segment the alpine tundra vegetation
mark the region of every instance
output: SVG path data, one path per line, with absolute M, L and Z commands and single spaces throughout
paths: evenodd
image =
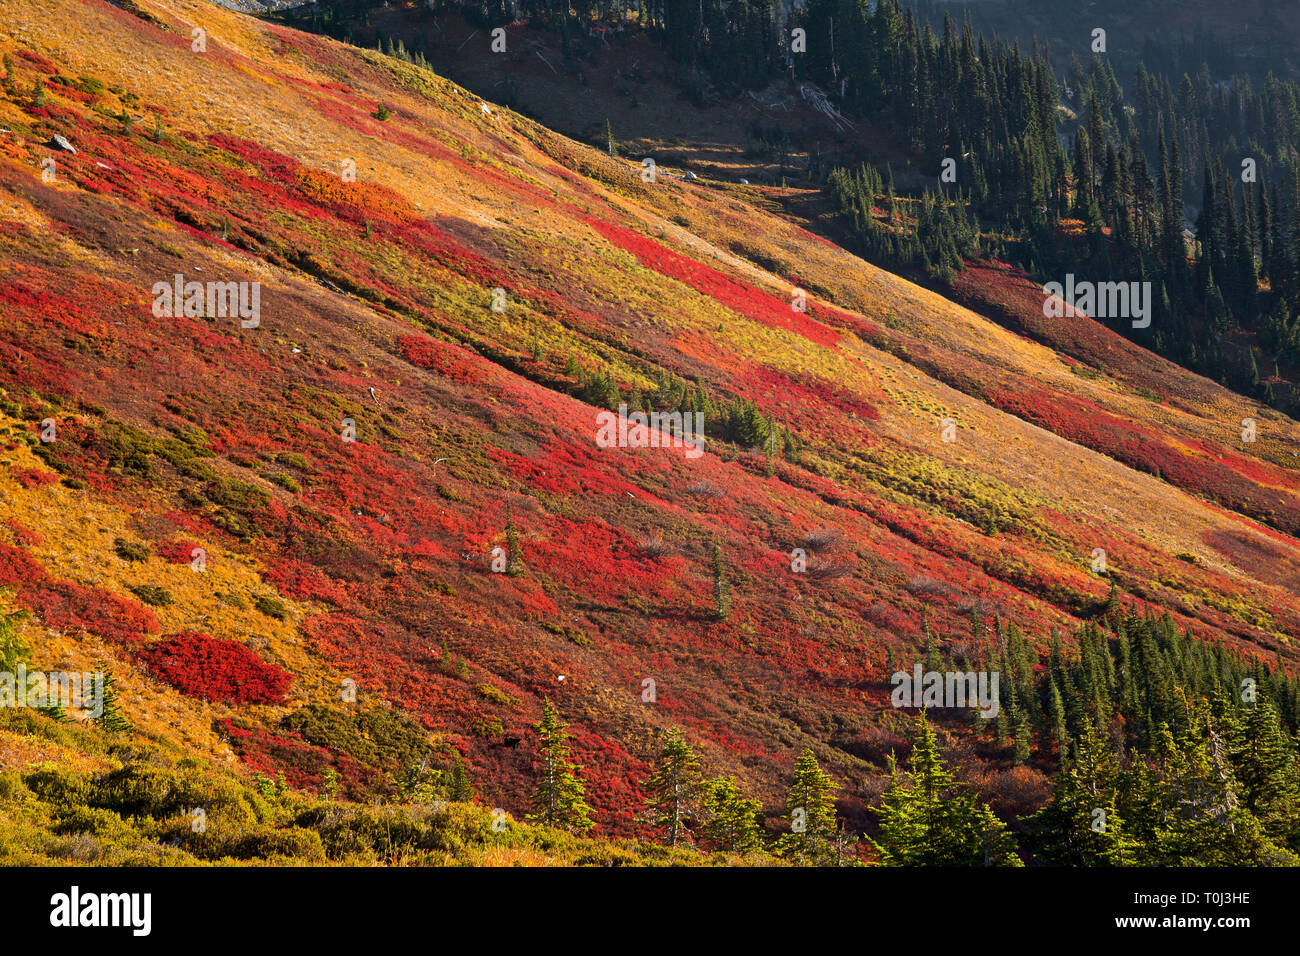
M 492 4 L 323 0 L 257 16 L 203 0 L 0 0 L 0 861 L 7 865 L 228 865 L 1263 866 L 1300 864 L 1300 425 L 1293 419 L 1300 358 L 1300 97 L 1294 76 L 1182 62 L 1200 47 L 1149 46 L 1150 67 L 1087 47 L 1005 42 L 900 2 Z M 61 918 L 149 928 L 148 902 L 111 899 L 69 880 Z

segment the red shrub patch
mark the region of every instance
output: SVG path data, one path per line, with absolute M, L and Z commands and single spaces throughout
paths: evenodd
M 383 780 L 376 771 L 361 764 L 344 754 L 337 754 L 308 742 L 295 732 L 247 725 L 226 719 L 218 722 L 218 728 L 244 763 L 255 771 L 273 778 L 283 772 L 287 784 L 298 789 L 322 791 L 326 769 L 335 769 L 346 796 L 354 800 L 367 799 L 383 786 Z
M 0 586 L 13 585 L 18 587 L 18 599 L 23 606 L 34 612 L 50 627 L 89 631 L 110 640 L 125 642 L 136 640 L 143 634 L 157 631 L 159 626 L 156 616 L 148 608 L 101 590 L 53 578 L 24 550 L 0 543 Z
M 1044 388 L 1031 388 L 1022 392 L 1002 388 L 990 390 L 986 398 L 994 405 L 1074 442 L 1111 457 L 1135 469 L 1158 476 L 1172 484 L 1292 534 L 1300 532 L 1300 504 L 1295 495 L 1284 490 L 1254 483 L 1250 476 L 1270 477 L 1277 471 L 1276 481 L 1291 480 L 1279 470 L 1274 470 L 1206 442 L 1178 442 L 1167 439 L 1153 429 L 1111 413 L 1087 399 Z M 1246 466 L 1252 475 L 1242 475 L 1233 468 L 1234 463 Z M 1210 450 L 1218 451 L 1218 458 L 1210 457 Z
M 281 593 L 299 600 L 319 600 L 343 608 L 348 602 L 346 591 L 318 568 L 293 559 L 282 559 L 269 566 L 264 573 L 264 578 L 275 585 Z
M 31 468 L 14 471 L 14 476 L 23 487 L 29 489 L 55 483 L 59 480 L 54 474 L 39 468 Z
M 789 301 L 731 278 L 716 269 L 693 260 L 637 233 L 587 216 L 584 221 L 609 241 L 636 257 L 644 266 L 687 285 L 745 316 L 769 327 L 788 329 L 824 346 L 833 344 L 841 338 L 838 332 L 792 309 Z
M 196 632 L 182 632 L 153 643 L 142 650 L 139 656 L 156 676 L 189 695 L 205 699 L 233 703 L 280 703 L 293 678 L 292 674 L 266 662 L 243 645 Z
M 53 74 L 57 72 L 57 68 L 53 62 L 47 58 L 27 49 L 19 49 L 17 52 L 19 57 L 24 60 L 35 65 L 44 72 L 48 74 Z
M 160 541 L 154 545 L 155 552 L 170 563 L 179 564 L 188 564 L 194 559 L 194 550 L 202 547 L 193 541 L 185 540 Z
M 397 342 L 403 356 L 408 362 L 421 368 L 428 369 L 462 384 L 476 384 L 484 380 L 482 373 L 472 365 L 471 353 L 461 348 L 422 336 L 400 336 Z
M 27 548 L 40 546 L 44 542 L 40 535 L 14 519 L 7 519 L 5 524 L 19 544 Z
M 24 550 L 0 544 L 0 586 L 9 585 L 26 585 L 40 580 L 46 574 Z

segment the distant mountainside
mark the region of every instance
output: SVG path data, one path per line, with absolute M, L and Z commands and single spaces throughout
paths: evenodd
M 1152 68 L 1193 74 L 1206 62 L 1216 69 L 1249 73 L 1262 79 L 1267 74 L 1295 78 L 1300 72 L 1297 42 L 1300 38 L 1300 10 L 1268 0 L 1252 0 L 1229 7 L 1212 2 L 1168 0 L 1097 0 L 1083 8 L 1060 0 L 971 0 L 967 2 L 919 2 L 913 5 L 933 22 L 940 22 L 945 14 L 963 20 L 968 18 L 979 31 L 1030 44 L 1034 38 L 1051 43 L 1063 58 L 1073 49 L 1084 60 L 1094 27 L 1106 28 L 1114 43 L 1108 51 L 1130 66 L 1140 57 Z
M 234 11 L 249 14 L 260 14 L 310 5 L 313 0 L 212 0 L 220 5 Z

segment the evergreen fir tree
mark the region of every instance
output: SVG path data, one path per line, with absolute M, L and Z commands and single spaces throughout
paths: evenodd
M 1263 699 L 1247 707 L 1240 720 L 1228 718 L 1227 740 L 1229 759 L 1240 787 L 1241 803 L 1244 809 L 1261 820 L 1266 831 L 1295 850 L 1300 850 L 1300 773 L 1294 741 L 1282 726 L 1277 709 L 1271 700 Z
M 1020 866 L 1011 835 L 989 807 L 958 786 L 944 764 L 935 735 L 923 712 L 919 720 L 907 775 L 900 773 L 892 754 L 889 761 L 890 783 L 879 808 L 880 826 L 878 838 L 871 841 L 885 865 L 908 866 Z
M 731 586 L 727 576 L 727 570 L 725 562 L 720 546 L 715 542 L 712 546 L 712 567 L 714 590 L 714 620 L 722 621 L 729 617 L 731 609 Z
M 716 778 L 702 785 L 702 807 L 706 820 L 700 831 L 718 850 L 747 854 L 762 846 L 761 802 L 743 797 L 735 781 L 727 778 Z
M 441 783 L 446 799 L 455 802 L 468 802 L 474 799 L 475 793 L 468 771 L 462 758 L 457 754 L 448 768 L 444 772 Z
M 563 723 L 550 701 L 543 702 L 542 719 L 536 726 L 541 764 L 541 777 L 533 796 L 534 812 L 528 815 L 529 820 L 572 831 L 579 831 L 591 828 L 594 824 L 590 817 L 591 809 L 585 801 L 585 789 L 578 775 L 581 768 L 571 761 L 569 754 L 567 725 Z
M 116 687 L 116 679 L 112 672 L 101 668 L 103 675 L 101 710 L 98 717 L 93 718 L 99 727 L 110 732 L 125 732 L 131 730 L 133 726 L 122 713 L 118 698 Z
M 513 577 L 525 574 L 527 570 L 523 560 L 523 556 L 520 535 L 514 522 L 512 510 L 508 509 L 505 532 L 506 538 L 506 574 Z
M 1092 725 L 1088 724 L 1075 744 L 1072 764 L 1057 776 L 1049 803 L 1025 819 L 1029 847 L 1039 861 L 1050 865 L 1073 866 L 1116 866 L 1131 862 L 1135 844 L 1127 832 L 1118 807 L 1119 766 Z
M 791 825 L 791 832 L 782 838 L 780 849 L 785 854 L 802 862 L 826 863 L 833 852 L 833 839 L 837 831 L 836 811 L 833 796 L 834 786 L 830 778 L 820 767 L 811 748 L 805 748 L 797 759 L 794 776 L 786 801 L 786 813 Z
M 688 833 L 686 818 L 695 802 L 699 785 L 699 766 L 698 759 L 678 728 L 674 728 L 667 735 L 654 771 L 645 783 L 646 804 L 651 813 L 650 823 L 663 831 L 668 846 L 676 846 Z

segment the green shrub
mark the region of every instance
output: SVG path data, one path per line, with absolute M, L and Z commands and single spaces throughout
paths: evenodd
M 248 482 L 219 478 L 214 481 L 210 481 L 204 490 L 205 495 L 216 506 L 244 511 L 264 507 L 268 499 L 266 493 L 256 486 Z
M 58 834 L 90 833 L 102 840 L 108 840 L 115 843 L 137 841 L 140 836 L 129 823 L 116 813 L 108 809 L 93 807 L 75 807 L 61 814 L 51 830 Z
M 479 683 L 475 688 L 478 693 L 486 699 L 494 703 L 504 706 L 512 706 L 517 703 L 517 699 L 493 685 L 488 683 Z
M 299 825 L 312 826 L 319 834 L 331 859 L 360 855 L 374 859 L 384 858 L 390 853 L 427 848 L 430 842 L 426 826 L 413 818 L 413 810 L 400 807 L 356 807 L 336 810 L 326 815 L 318 811 L 298 820 Z
M 292 493 L 299 493 L 301 490 L 301 484 L 291 476 L 285 473 L 268 473 L 266 479 Z
M 93 786 L 87 776 L 64 770 L 49 761 L 35 766 L 22 776 L 22 783 L 43 802 L 50 804 L 57 810 L 70 809 L 86 805 Z
M 9 802 L 20 800 L 28 791 L 20 772 L 13 770 L 0 771 L 0 801 Z
M 140 430 L 116 423 L 108 423 L 97 433 L 96 442 L 99 451 L 104 457 L 109 470 L 132 474 L 141 477 L 148 477 L 152 472 L 151 457 L 155 449 L 155 440 Z
M 163 607 L 173 604 L 173 599 L 168 590 L 160 586 L 146 585 L 132 585 L 128 589 L 146 604 L 157 607 Z
M 303 454 L 295 452 L 287 451 L 279 453 L 275 457 L 275 461 L 281 464 L 295 469 L 300 471 L 309 473 L 313 471 L 309 461 Z
M 563 637 L 579 647 L 588 648 L 593 646 L 591 639 L 580 629 L 554 623 L 544 622 L 541 626 L 549 632 Z
M 289 610 L 285 603 L 277 597 L 264 595 L 256 595 L 253 600 L 253 605 L 256 610 L 265 615 L 274 619 L 283 621 L 289 617 Z
M 133 542 L 118 536 L 114 541 L 114 551 L 122 560 L 134 563 L 147 561 L 151 553 L 151 549 L 145 544 Z
M 394 770 L 403 766 L 420 763 L 429 753 L 428 733 L 399 710 L 377 707 L 358 712 L 316 704 L 311 704 L 285 716 L 281 723 L 283 727 L 295 731 L 308 742 L 348 756 L 370 767 Z
M 324 862 L 326 858 L 325 846 L 319 832 L 295 826 L 283 829 L 260 828 L 250 833 L 243 834 L 226 847 L 229 856 L 239 859 L 249 860 L 253 859 L 288 858 L 304 862 Z

